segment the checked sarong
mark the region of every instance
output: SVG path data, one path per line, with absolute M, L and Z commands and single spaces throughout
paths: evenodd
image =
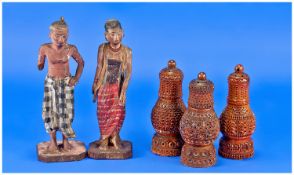
M 66 137 L 70 138 L 74 138 L 75 134 L 71 126 L 74 116 L 74 87 L 68 86 L 69 81 L 70 77 L 62 78 L 64 79 L 58 78 L 54 78 L 47 75 L 45 81 L 44 94 L 43 103 L 42 118 L 45 124 L 46 132 L 50 133 L 54 130 L 58 130 L 62 132 Z

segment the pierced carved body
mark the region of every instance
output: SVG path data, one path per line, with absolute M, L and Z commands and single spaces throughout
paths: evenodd
M 202 72 L 198 74 L 198 79 L 192 80 L 189 87 L 190 91 L 188 105 L 188 107 L 183 116 L 180 122 L 180 132 L 183 139 L 185 143 L 182 149 L 181 158 L 182 163 L 188 166 L 195 167 L 208 167 L 214 165 L 216 162 L 216 152 L 212 142 L 217 138 L 219 131 L 219 121 L 213 107 L 214 106 L 213 95 L 214 86 L 212 82 L 206 79 L 206 74 Z
M 152 143 L 152 152 L 159 155 L 164 156 L 176 156 L 180 155 L 182 144 L 183 143 L 178 130 L 180 120 L 186 108 L 183 102 L 182 97 L 182 88 L 183 74 L 181 70 L 176 68 L 176 63 L 172 59 L 168 63 L 168 67 L 164 69 L 160 72 L 160 80 L 159 97 L 155 105 L 152 110 L 151 121 L 156 133 L 153 138 Z
M 226 158 L 237 159 L 241 159 L 248 158 L 252 157 L 254 153 L 253 142 L 251 136 L 254 132 L 256 126 L 255 122 L 255 118 L 254 114 L 250 108 L 249 103 L 249 76 L 245 73 L 242 65 L 237 65 L 235 68 L 235 72 L 231 74 L 228 78 L 229 86 L 229 92 L 227 100 L 228 104 L 222 113 L 220 117 L 220 129 L 223 135 L 220 141 L 220 145 L 218 151 L 220 155 Z

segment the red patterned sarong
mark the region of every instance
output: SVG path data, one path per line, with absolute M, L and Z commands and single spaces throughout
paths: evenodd
M 118 92 L 119 92 L 119 85 L 117 84 L 108 84 L 107 82 L 107 84 L 101 87 L 98 92 L 97 111 L 98 121 L 101 135 L 106 136 L 113 136 L 113 134 L 118 133 L 119 133 L 125 117 L 125 106 L 120 103 Z

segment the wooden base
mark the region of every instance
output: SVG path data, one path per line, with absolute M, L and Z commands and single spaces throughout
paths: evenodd
M 240 160 L 253 157 L 254 153 L 254 151 L 253 142 L 251 138 L 246 139 L 242 140 L 235 140 L 223 137 L 222 137 L 220 141 L 220 144 L 218 152 L 222 157 L 231 159 Z
M 213 145 L 213 144 L 206 146 L 201 146 L 203 147 L 189 145 L 185 143 L 182 149 L 181 156 L 181 161 L 184 165 L 192 167 L 200 168 L 209 167 L 215 165 L 216 161 L 216 151 Z
M 97 141 L 90 143 L 90 144 L 88 152 L 88 157 L 95 159 L 127 159 L 132 157 L 132 146 L 131 142 L 127 141 L 121 141 L 122 147 L 121 149 L 116 149 L 112 146 L 109 146 L 108 149 L 104 150 L 99 149 L 99 146 L 98 141 Z
M 63 146 L 61 141 L 58 141 L 58 150 L 55 152 L 49 152 L 48 150 L 49 142 L 42 142 L 37 145 L 37 148 L 38 160 L 45 162 L 59 162 L 76 161 L 84 159 L 86 156 L 86 149 L 84 143 L 83 143 L 79 141 L 70 140 L 69 142 L 72 147 L 70 151 L 67 151 L 63 150 Z
M 180 156 L 181 152 L 181 147 L 182 149 L 183 142 L 180 135 L 173 135 L 165 136 L 167 135 L 162 135 L 155 133 L 152 140 L 152 152 L 155 154 L 162 156 Z

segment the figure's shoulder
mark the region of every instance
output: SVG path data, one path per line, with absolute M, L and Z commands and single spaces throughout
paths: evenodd
M 51 43 L 45 43 L 41 45 L 40 48 L 40 49 L 44 49 L 51 48 Z
M 104 48 L 104 46 L 105 48 L 108 43 L 105 42 L 105 43 L 100 44 L 98 48 L 100 50 Z
M 71 44 L 67 44 L 68 48 L 72 50 L 77 50 L 77 47 L 75 45 Z
M 74 54 L 78 53 L 78 50 L 76 46 L 72 44 L 67 44 L 67 45 L 69 52 L 69 53 Z
M 132 49 L 125 45 L 122 45 L 125 50 L 128 54 L 132 54 Z
M 40 54 L 45 54 L 47 50 L 51 48 L 51 43 L 44 43 L 46 44 L 42 44 L 39 49 Z

